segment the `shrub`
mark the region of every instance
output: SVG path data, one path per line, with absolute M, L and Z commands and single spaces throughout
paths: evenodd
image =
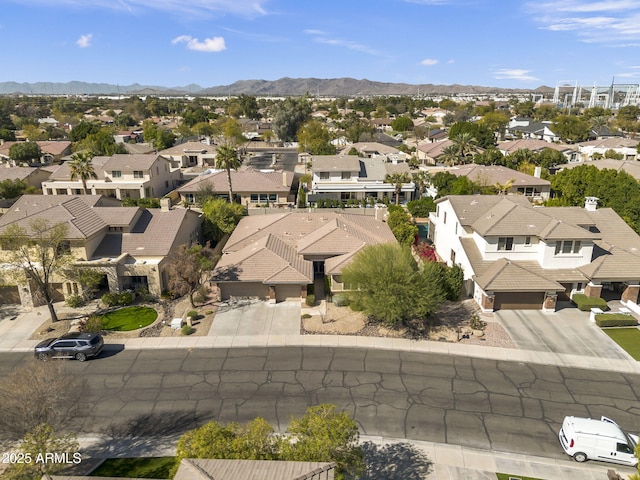
M 135 297 L 133 292 L 129 291 L 125 291 L 118 294 L 117 295 L 116 305 L 124 306 L 131 305 Z
M 473 313 L 471 316 L 470 321 L 470 327 L 474 330 L 482 330 L 487 326 L 486 322 L 482 321 L 477 313 Z
M 309 306 L 314 306 L 315 304 L 315 295 L 313 294 L 308 294 L 305 300 L 306 305 Z
M 140 297 L 143 301 L 148 302 L 155 300 L 154 295 L 151 294 L 147 288 L 141 287 L 137 289 L 136 288 L 135 295 L 139 297 Z
M 208 290 L 205 286 L 200 286 L 194 295 L 194 302 L 197 303 L 201 304 L 206 302 L 208 297 Z
M 430 261 L 434 262 L 437 261 L 437 257 L 435 249 L 433 245 L 428 244 L 424 242 L 419 242 L 414 248 L 416 253 L 422 260 L 426 261 Z
M 106 293 L 101 297 L 101 301 L 105 306 L 110 307 L 116 306 L 117 302 L 117 294 L 110 293 Z
M 187 325 L 183 325 L 181 329 L 182 334 L 185 335 L 191 335 L 194 331 L 194 330 L 191 326 Z
M 84 298 L 80 295 L 71 295 L 65 299 L 65 303 L 70 307 L 73 308 L 77 308 L 83 306 L 85 303 Z
M 301 317 L 303 319 L 307 319 L 312 317 L 313 316 L 307 313 L 304 314 L 302 314 Z
M 90 316 L 84 321 L 80 324 L 80 329 L 84 332 L 98 333 L 104 330 L 102 317 L 93 315 Z
M 599 297 L 588 297 L 583 294 L 574 294 L 571 300 L 577 307 L 581 311 L 589 311 L 593 308 L 599 308 L 603 310 L 603 311 L 608 310 L 607 301 Z
M 637 326 L 637 320 L 630 315 L 626 314 L 597 314 L 595 317 L 596 324 L 600 327 L 616 327 Z
M 198 312 L 194 310 L 192 310 L 187 313 L 188 318 L 189 317 L 196 318 L 198 317 Z
M 167 290 L 164 290 L 161 294 L 161 299 L 166 300 L 173 300 L 175 297 L 175 293 Z
M 349 301 L 347 297 L 343 295 L 334 295 L 333 298 L 333 304 L 339 307 L 347 306 L 349 305 Z

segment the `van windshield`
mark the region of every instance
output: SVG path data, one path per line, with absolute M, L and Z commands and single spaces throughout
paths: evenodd
M 636 443 L 636 442 L 632 436 L 625 432 L 626 433 L 624 433 L 627 440 L 629 447 L 630 445 L 632 449 L 635 450 L 637 444 Z

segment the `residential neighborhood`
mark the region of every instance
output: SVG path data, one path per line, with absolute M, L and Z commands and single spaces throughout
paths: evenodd
M 73 434 L 84 461 L 42 472 L 48 478 L 113 478 L 110 462 L 117 458 L 151 458 L 160 465 L 156 478 L 344 478 L 344 472 L 407 455 L 413 459 L 406 478 L 462 478 L 514 468 L 513 474 L 530 474 L 539 463 L 557 478 L 599 478 L 613 467 L 599 458 L 567 457 L 558 443 L 558 430 L 567 416 L 610 416 L 632 431 L 640 431 L 635 385 L 640 366 L 637 351 L 640 284 L 640 109 L 629 104 L 562 109 L 549 98 L 520 94 L 510 96 L 314 96 L 271 98 L 249 95 L 180 97 L 148 94 L 130 98 L 0 96 L 0 406 L 0 439 L 17 452 L 33 432 L 44 435 L 49 427 Z M 41 424 L 7 421 L 48 376 L 74 385 L 40 400 L 69 415 L 45 415 Z M 307 455 L 296 444 L 316 449 L 324 430 L 346 432 L 338 440 L 350 455 Z M 12 375 L 61 366 L 60 372 L 25 378 L 26 394 Z M 614 466 L 621 474 L 631 474 L 634 459 Z M 248 455 L 245 446 L 255 441 L 260 454 Z M 421 464 L 432 473 L 412 477 Z M 208 449 L 196 449 L 201 434 Z

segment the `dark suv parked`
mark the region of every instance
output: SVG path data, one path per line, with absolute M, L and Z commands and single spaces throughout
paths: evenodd
M 50 358 L 74 358 L 80 361 L 84 361 L 88 358 L 97 356 L 102 351 L 104 344 L 102 336 L 96 333 L 81 333 L 69 333 L 57 338 L 51 338 L 43 341 L 36 345 L 34 352 L 35 357 L 41 360 L 45 361 Z

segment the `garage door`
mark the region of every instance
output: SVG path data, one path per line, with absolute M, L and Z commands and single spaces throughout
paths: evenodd
M 218 283 L 218 287 L 220 288 L 221 297 L 223 300 L 227 300 L 231 297 L 238 297 L 242 298 L 251 297 L 268 298 L 269 294 L 269 290 L 268 286 L 261 283 L 253 282 L 235 282 L 233 283 Z
M 301 285 L 276 285 L 276 301 L 278 302 L 283 301 L 289 298 L 295 298 L 300 299 L 301 295 Z
M 18 288 L 17 286 L 0 286 L 0 304 L 21 304 Z
M 542 309 L 545 294 L 542 292 L 495 292 L 494 307 L 495 310 L 504 309 L 533 309 L 538 310 Z

